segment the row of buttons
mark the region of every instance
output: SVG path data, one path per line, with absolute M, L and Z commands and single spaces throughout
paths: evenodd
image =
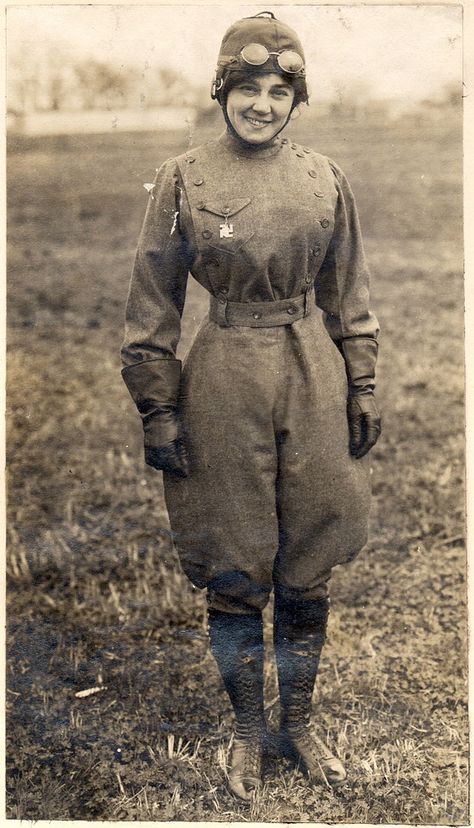
M 304 158 L 306 153 L 307 154 L 311 153 L 311 149 L 307 147 L 300 148 L 298 144 L 294 143 L 290 144 L 291 149 L 296 150 L 297 157 Z M 309 176 L 313 178 L 317 178 L 318 174 L 313 168 L 308 171 Z M 315 195 L 319 197 L 323 197 L 324 193 L 319 192 L 315 192 Z M 288 139 L 282 139 L 282 143 L 288 143 Z
M 193 182 L 195 186 L 200 186 L 204 183 L 204 179 L 199 177 L 200 178 L 196 178 Z M 185 161 L 189 164 L 191 164 L 195 162 L 195 158 L 192 156 L 187 156 Z M 202 202 L 202 206 L 198 206 L 198 209 L 204 209 L 205 206 Z
M 290 143 L 290 147 L 292 148 L 290 149 L 298 149 L 298 144 L 297 144 L 293 142 L 289 142 L 289 138 L 284 138 L 280 140 L 282 144 L 287 144 Z M 302 150 L 303 148 L 304 153 L 311 153 L 311 149 L 307 147 L 303 147 Z

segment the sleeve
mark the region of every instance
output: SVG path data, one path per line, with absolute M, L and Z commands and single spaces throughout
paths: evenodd
M 379 327 L 377 319 L 369 305 L 369 273 L 365 257 L 357 209 L 351 188 L 343 172 L 332 160 L 328 159 L 333 173 L 337 194 L 337 199 L 334 231 L 325 257 L 315 283 L 316 303 L 323 311 L 323 320 L 329 334 L 338 346 L 345 359 L 350 387 L 374 387 L 375 368 Z
M 172 159 L 163 164 L 155 176 L 139 240 L 130 284 L 125 316 L 125 336 L 121 351 L 123 379 L 142 417 L 148 445 L 158 445 L 176 438 L 175 412 L 179 392 L 181 364 L 176 358 L 176 350 L 180 335 L 190 261 L 189 247 L 180 226 L 181 181 L 176 162 Z
M 337 340 L 357 336 L 377 338 L 379 331 L 377 319 L 369 309 L 369 275 L 364 252 L 357 209 L 352 191 L 345 175 L 335 163 L 329 160 L 334 176 L 334 181 L 337 192 L 337 200 L 334 232 L 320 270 L 316 279 L 316 303 L 323 311 L 324 323 L 332 339 Z

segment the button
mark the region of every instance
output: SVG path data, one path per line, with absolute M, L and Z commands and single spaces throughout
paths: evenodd
M 198 210 L 202 210 L 205 209 L 205 203 L 201 201 L 202 202 L 198 202 L 196 206 Z
M 190 156 L 186 158 L 187 163 L 192 164 L 190 163 L 194 163 L 195 159 L 195 158 Z
M 310 153 L 311 151 L 311 149 L 307 147 L 305 147 L 303 148 L 305 153 Z
M 297 149 L 297 144 L 295 143 L 291 143 L 291 145 L 290 145 L 292 149 Z
M 320 221 L 321 226 L 324 228 L 325 228 L 329 227 L 330 223 L 328 219 L 325 218 Z
M 318 245 L 315 246 L 315 247 L 311 249 L 311 254 L 314 256 L 318 255 L 321 251 L 321 247 Z
M 302 158 L 304 157 L 304 153 L 302 152 L 297 152 L 296 154 L 297 156 Z
M 292 315 L 296 312 L 296 308 L 293 306 L 291 306 L 287 308 L 287 313 L 291 315 Z
M 202 237 L 206 239 L 210 239 L 212 236 L 212 232 L 209 230 L 206 230 L 202 231 Z
M 254 314 L 253 312 L 253 317 L 255 320 L 259 320 L 261 318 L 262 314 L 259 312 L 255 312 Z
M 281 141 L 282 144 L 288 144 L 288 139 L 286 138 L 282 138 Z
M 198 179 L 195 179 L 193 183 L 194 183 L 195 186 L 199 186 L 203 184 L 204 183 L 204 179 L 200 178 L 196 178 Z
M 314 195 L 320 198 L 324 197 L 324 192 L 318 191 L 314 191 Z
M 221 287 L 220 289 L 220 293 L 224 295 L 228 294 L 228 288 L 226 287 Z
M 228 214 L 229 213 L 231 208 L 229 206 L 225 206 L 222 208 L 223 212 Z
M 305 278 L 305 282 L 308 284 L 311 284 L 313 280 L 313 277 L 310 275 L 309 275 Z
M 220 304 L 226 304 L 227 300 L 225 296 L 223 295 L 219 295 L 218 300 Z
M 311 176 L 309 177 L 316 178 L 317 176 L 317 172 L 313 169 L 312 169 L 308 171 L 308 174 Z

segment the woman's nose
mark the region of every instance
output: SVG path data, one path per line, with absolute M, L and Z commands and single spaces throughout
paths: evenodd
M 253 109 L 257 112 L 262 114 L 270 112 L 271 108 L 270 104 L 270 100 L 268 96 L 264 94 L 261 94 L 254 100 L 253 105 Z

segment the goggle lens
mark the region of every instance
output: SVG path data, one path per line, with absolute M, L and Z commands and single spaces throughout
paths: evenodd
M 256 43 L 252 43 L 247 45 L 241 50 L 240 54 L 243 60 L 248 64 L 258 66 L 265 64 L 271 55 L 275 55 L 277 59 L 277 63 L 284 72 L 295 74 L 303 70 L 304 64 L 302 57 L 294 51 L 290 50 L 285 50 L 279 53 L 273 52 L 269 52 L 265 46 Z
M 269 52 L 264 45 L 253 43 L 244 47 L 240 53 L 245 62 L 252 65 L 262 65 L 269 59 Z
M 290 73 L 298 73 L 303 69 L 304 65 L 302 57 L 294 51 L 286 50 L 279 54 L 277 58 L 277 61 L 283 71 Z

